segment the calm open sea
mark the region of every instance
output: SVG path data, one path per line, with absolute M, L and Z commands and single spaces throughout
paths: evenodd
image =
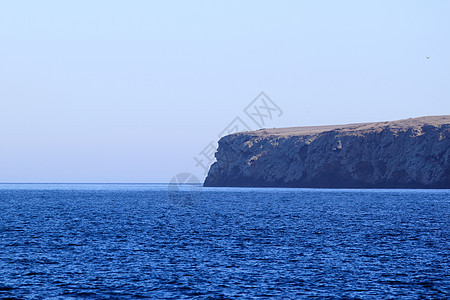
M 178 193 L 164 185 L 146 185 L 4 184 L 0 186 L 0 298 L 23 299 L 68 299 L 72 298 L 103 299 L 149 298 L 164 299 L 198 298 L 203 299 L 304 298 L 311 297 L 337 299 L 444 299 L 450 297 L 450 245 L 449 240 L 450 190 L 354 190 L 222 188 L 184 188 Z

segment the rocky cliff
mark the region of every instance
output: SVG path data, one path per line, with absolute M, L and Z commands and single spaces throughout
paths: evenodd
M 450 188 L 450 116 L 433 116 L 389 122 L 368 123 L 331 126 L 301 127 L 262 130 L 232 134 L 224 137 L 219 142 L 219 146 L 216 156 L 217 161 L 212 165 L 203 186 L 285 187 L 366 188 Z

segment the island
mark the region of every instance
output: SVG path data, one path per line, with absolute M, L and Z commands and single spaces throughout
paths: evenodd
M 204 182 L 204 187 L 285 187 L 308 188 L 421 188 L 450 189 L 450 115 L 413 118 L 395 121 L 326 126 L 299 127 L 264 129 L 230 134 L 220 139 L 215 161 L 211 166 Z

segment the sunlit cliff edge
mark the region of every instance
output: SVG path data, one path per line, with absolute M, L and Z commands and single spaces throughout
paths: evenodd
M 215 163 L 211 167 L 203 186 L 256 187 L 296 187 L 331 188 L 450 188 L 450 115 L 406 119 L 397 121 L 353 124 L 329 126 L 297 127 L 259 130 L 232 134 L 220 139 Z

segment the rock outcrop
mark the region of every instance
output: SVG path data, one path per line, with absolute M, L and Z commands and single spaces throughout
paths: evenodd
M 276 187 L 352 188 L 450 188 L 450 115 L 416 118 L 390 122 L 367 123 L 332 126 L 299 127 L 276 129 L 264 129 L 256 131 L 231 134 L 220 139 L 215 163 L 211 167 L 203 186 Z

